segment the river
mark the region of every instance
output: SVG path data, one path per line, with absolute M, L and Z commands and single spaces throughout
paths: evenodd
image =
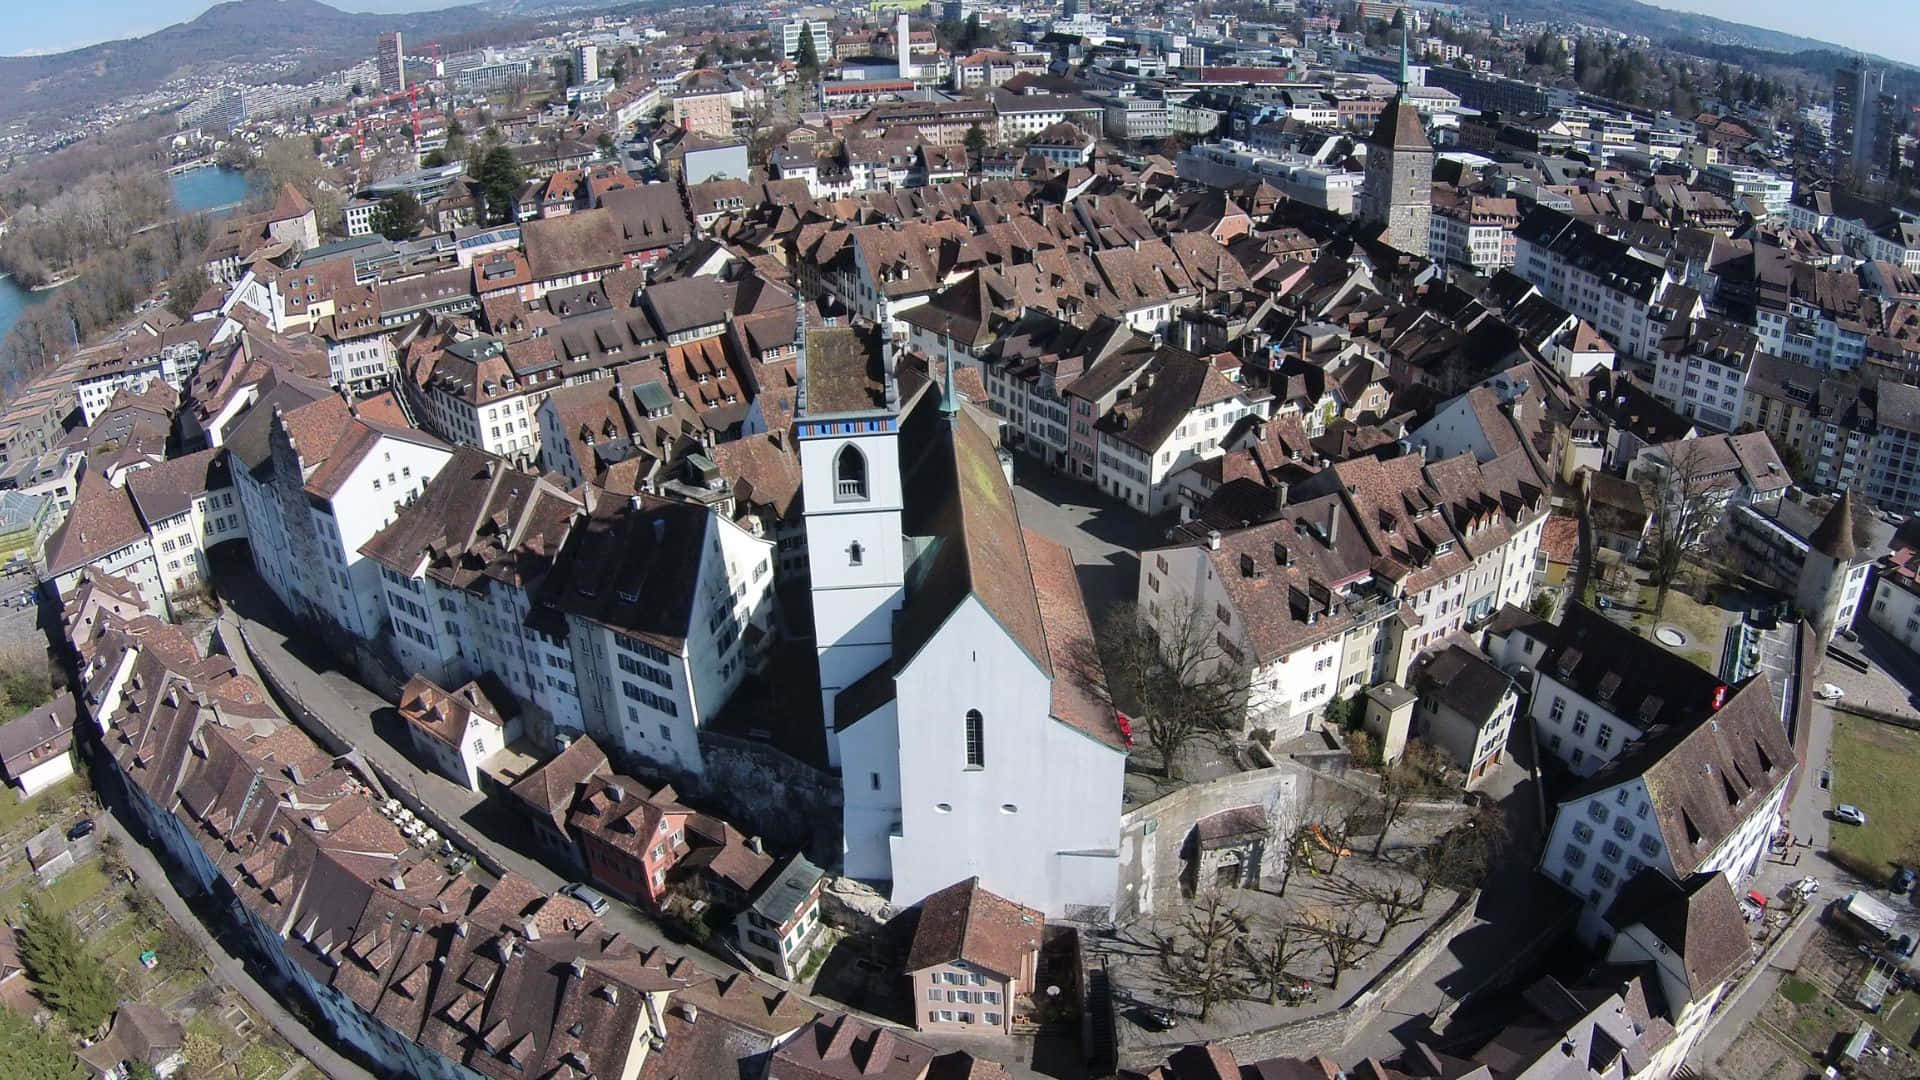
M 176 207 L 184 213 L 228 206 L 245 198 L 248 186 L 246 174 L 242 171 L 215 167 L 210 167 L 173 175 L 171 182 Z M 2 338 L 27 307 L 52 295 L 52 291 L 33 292 L 16 285 L 10 277 L 0 277 L 0 338 Z

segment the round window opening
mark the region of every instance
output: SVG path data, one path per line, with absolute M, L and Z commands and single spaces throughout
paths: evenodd
M 940 813 L 945 814 L 952 812 L 952 807 L 950 803 L 937 803 L 935 809 Z
M 1003 814 L 1015 814 L 1019 811 L 1017 805 L 1010 803 L 1006 803 L 1001 805 L 1000 809 Z

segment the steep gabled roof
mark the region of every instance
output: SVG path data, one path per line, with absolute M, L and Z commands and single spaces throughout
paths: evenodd
M 1010 978 L 1022 975 L 1025 957 L 1039 948 L 1044 924 L 1043 914 L 983 889 L 976 876 L 933 893 L 920 902 L 921 914 L 904 968 L 911 973 L 936 965 L 961 961 Z

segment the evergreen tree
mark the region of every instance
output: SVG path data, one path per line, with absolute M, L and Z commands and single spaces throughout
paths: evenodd
M 384 198 L 374 209 L 371 217 L 373 228 L 387 239 L 397 241 L 411 238 L 418 234 L 424 219 L 424 211 L 417 198 L 409 192 L 402 191 Z
M 963 49 L 970 50 L 977 48 L 982 44 L 983 34 L 980 19 L 978 12 L 969 13 L 965 26 Z M 910 49 L 910 41 L 898 44 L 902 57 L 907 56 Z
M 818 74 L 821 64 L 813 34 L 809 23 L 803 21 L 800 30 L 800 41 L 796 54 L 795 63 L 800 72 L 808 78 L 812 78 Z
M 0 1008 L 0 1075 L 19 1080 L 78 1080 L 85 1075 L 80 1063 L 65 1045 L 35 1024 L 27 1017 L 11 1008 Z
M 28 974 L 42 1000 L 82 1035 L 90 1035 L 104 1025 L 118 1005 L 119 992 L 110 973 L 96 957 L 92 956 L 72 923 L 62 914 L 47 910 L 41 897 L 35 894 L 27 900 L 23 930 L 22 957 Z
M 485 152 L 471 172 L 485 204 L 488 221 L 495 224 L 510 222 L 513 218 L 515 202 L 524 177 L 521 167 L 511 151 L 503 145 L 495 145 Z
M 969 130 L 965 138 L 964 145 L 969 154 L 976 156 L 982 154 L 988 145 L 988 138 L 985 131 L 981 125 L 976 123 Z

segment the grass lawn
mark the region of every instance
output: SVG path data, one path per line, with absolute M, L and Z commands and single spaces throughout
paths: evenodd
M 1672 623 L 1684 631 L 1689 639 L 1686 645 L 1674 651 L 1711 671 L 1717 671 L 1724 645 L 1725 633 L 1733 614 L 1713 605 L 1701 604 L 1685 591 L 1677 588 L 1669 592 L 1665 609 L 1657 620 L 1650 617 L 1642 630 L 1643 635 L 1651 637 L 1653 627 L 1661 623 Z M 1646 603 L 1651 607 L 1656 590 L 1647 589 L 1644 595 Z
M 7 835 L 23 823 L 33 819 L 43 808 L 60 807 L 69 802 L 79 791 L 79 778 L 73 777 L 62 781 L 30 799 L 22 801 L 17 798 L 17 792 L 9 789 L 0 792 L 0 835 Z
M 1833 822 L 1831 848 L 1863 866 L 1885 871 L 1920 849 L 1920 732 L 1893 727 L 1854 716 L 1836 713 L 1832 751 L 1834 801 L 1860 807 L 1871 822 L 1865 828 Z
M 1811 1003 L 1818 994 L 1818 990 L 1810 983 L 1798 978 L 1792 978 L 1785 981 L 1782 986 L 1780 992 L 1787 1000 L 1797 1005 L 1806 1005 Z

